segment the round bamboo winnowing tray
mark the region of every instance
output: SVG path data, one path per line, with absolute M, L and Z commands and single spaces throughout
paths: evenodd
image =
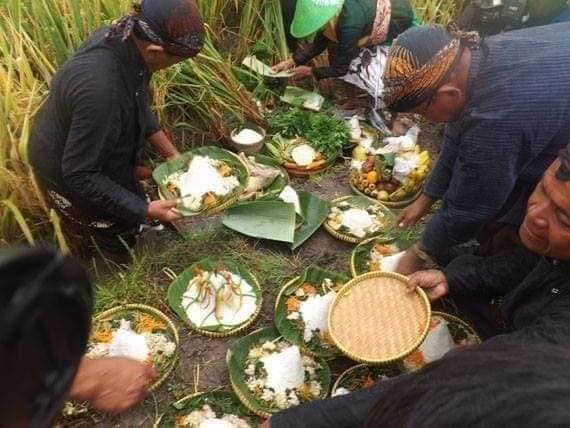
M 357 361 L 370 364 L 387 364 L 404 358 L 420 346 L 428 332 L 430 321 L 430 304 L 423 290 L 417 289 L 413 292 L 407 291 L 407 278 L 399 274 L 384 272 L 372 272 L 358 277 L 350 281 L 341 289 L 331 307 L 329 314 L 329 332 L 333 342 L 345 355 Z

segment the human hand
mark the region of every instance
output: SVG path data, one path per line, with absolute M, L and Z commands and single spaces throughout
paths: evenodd
M 271 419 L 269 418 L 264 421 L 260 427 L 261 428 L 271 428 Z
M 280 72 L 289 70 L 295 67 L 296 65 L 295 61 L 291 58 L 286 60 L 285 60 L 278 63 L 272 67 L 272 71 L 275 73 L 279 73 Z
M 176 200 L 159 200 L 150 202 L 147 215 L 149 219 L 155 219 L 166 223 L 170 223 L 181 218 L 182 216 L 175 208 L 180 202 Z
M 425 262 L 418 255 L 413 249 L 408 249 L 404 255 L 397 265 L 395 272 L 399 273 L 403 275 L 409 275 L 423 268 Z
M 150 386 L 156 378 L 156 373 L 150 364 L 127 358 L 119 357 L 111 357 L 91 358 L 83 357 L 70 392 L 70 397 L 75 400 L 88 401 L 93 409 L 102 413 L 120 413 L 127 410 L 142 400 L 146 395 Z
M 307 66 L 298 66 L 293 70 L 293 74 L 290 78 L 294 81 L 297 81 L 307 77 L 311 77 L 313 76 L 313 72 L 311 67 Z
M 441 271 L 432 269 L 432 270 L 419 271 L 414 273 L 409 276 L 408 289 L 412 291 L 419 287 L 425 291 L 430 301 L 435 301 L 447 295 L 449 291 L 447 280 L 443 272 Z
M 407 207 L 401 211 L 396 220 L 397 227 L 404 229 L 413 226 L 427 214 L 435 201 L 431 198 L 423 194 L 417 199 L 417 200 Z

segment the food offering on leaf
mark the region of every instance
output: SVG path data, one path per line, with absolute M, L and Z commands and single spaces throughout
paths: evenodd
M 121 307 L 115 308 L 98 315 L 95 319 L 86 355 L 88 357 L 124 357 L 151 363 L 160 375 L 166 376 L 176 363 L 177 355 L 178 337 L 175 328 L 165 315 L 153 308 L 148 308 L 141 305 L 128 305 Z
M 248 180 L 248 173 L 247 169 L 237 156 L 225 150 L 215 147 L 203 147 L 183 155 L 178 159 L 163 164 L 157 168 L 153 174 L 155 179 L 159 183 L 162 196 L 168 199 L 179 199 L 181 203 L 179 209 L 184 215 L 194 215 L 204 212 L 214 212 L 229 203 L 236 200 L 243 190 Z
M 245 270 L 230 260 L 207 259 L 197 263 L 182 273 L 170 286 L 168 297 L 170 305 L 174 311 L 191 325 L 197 332 L 212 336 L 224 336 L 232 334 L 244 328 L 252 322 L 258 314 L 261 306 L 261 289 L 255 278 Z
M 306 353 L 299 347 L 288 342 L 278 335 L 277 331 L 273 329 L 262 329 L 238 341 L 232 345 L 228 354 L 228 360 L 231 382 L 237 394 L 245 405 L 257 414 L 265 416 L 308 402 L 326 397 L 330 386 L 330 371 L 325 361 L 317 357 L 313 357 Z
M 379 137 L 379 133 L 376 129 L 369 125 L 365 123 L 361 123 L 358 117 L 356 115 L 346 121 L 350 130 L 350 147 L 354 147 L 356 145 L 361 145 L 365 147 L 370 147 L 377 144 Z
M 372 202 L 366 198 L 358 196 L 349 196 L 333 201 L 331 211 L 325 223 L 326 229 L 338 238 L 348 240 L 351 242 L 360 242 L 368 238 L 388 233 L 394 220 L 394 216 L 389 209 L 378 203 Z
M 269 195 L 278 195 L 287 186 L 288 178 L 286 172 L 281 169 L 278 163 L 267 157 L 262 155 L 250 156 L 240 153 L 239 156 L 248 171 L 249 176 L 246 187 L 239 199 L 243 201 L 250 200 Z
M 221 428 L 254 428 L 260 426 L 260 418 L 253 414 L 245 408 L 234 394 L 223 391 L 213 391 L 211 392 L 194 394 L 184 398 L 172 404 L 171 408 L 161 417 L 157 425 L 158 427 Z
M 351 265 L 353 276 L 361 275 L 365 273 L 377 271 L 392 272 L 396 270 L 398 263 L 406 252 L 391 238 L 372 238 L 359 244 L 353 251 Z
M 297 109 L 276 112 L 269 117 L 270 129 L 273 135 L 272 141 L 266 143 L 265 149 L 269 155 L 280 162 L 292 176 L 305 176 L 319 172 L 327 168 L 342 152 L 343 147 L 349 139 L 349 129 L 345 121 L 327 112 L 317 113 L 309 112 Z
M 421 150 L 416 142 L 419 128 L 413 126 L 406 135 L 399 137 L 388 137 L 383 140 L 384 146 L 377 147 L 373 144 L 363 142 L 354 148 L 351 169 L 350 181 L 352 188 L 370 198 L 387 203 L 397 203 L 410 200 L 420 191 L 428 174 L 430 165 L 430 157 L 429 152 Z
M 481 343 L 481 340 L 473 328 L 460 319 L 450 315 L 443 313 L 434 312 L 431 317 L 430 325 L 428 334 L 425 340 L 417 350 L 403 360 L 404 367 L 408 371 L 413 371 L 421 369 L 425 365 L 441 358 L 448 352 L 453 349 L 464 348 Z
M 328 334 L 328 312 L 337 292 L 348 279 L 344 275 L 314 267 L 310 267 L 299 277 L 284 286 L 277 299 L 275 311 L 275 323 L 280 333 L 290 342 L 300 346 L 312 354 L 324 357 L 331 357 L 338 354 Z
M 401 364 L 394 363 L 386 366 L 372 366 L 364 364 L 357 365 L 350 368 L 341 374 L 333 386 L 331 394 L 333 397 L 352 393 L 364 389 L 372 388 L 378 382 L 382 382 L 405 373 L 405 370 Z

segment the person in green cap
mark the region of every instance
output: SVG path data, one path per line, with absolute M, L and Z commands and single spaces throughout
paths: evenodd
M 339 78 L 364 90 L 376 99 L 376 108 L 383 107 L 382 99 L 382 76 L 391 41 L 401 33 L 416 23 L 414 12 L 409 0 L 300 0 L 292 1 L 283 2 L 285 16 L 289 12 L 288 8 L 294 8 L 294 16 L 290 28 L 290 33 L 299 40 L 314 35 L 313 42 L 298 48 L 291 58 L 277 64 L 273 67 L 274 71 L 293 70 L 293 80 L 312 76 L 317 80 L 329 78 Z M 329 48 L 329 67 L 311 67 L 306 65 L 313 59 Z

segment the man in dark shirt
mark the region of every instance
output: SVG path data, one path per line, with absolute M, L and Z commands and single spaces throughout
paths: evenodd
M 479 41 L 475 34 L 448 31 L 440 27 L 425 27 L 410 29 L 399 37 L 392 47 L 384 78 L 387 92 L 386 99 L 388 107 L 396 111 L 417 113 L 432 121 L 447 123 L 440 157 L 420 198 L 401 213 L 397 223 L 402 227 L 408 227 L 425 215 L 436 200 L 442 199 L 442 207 L 428 223 L 420 245 L 408 252 L 398 267 L 399 273 L 408 274 L 421 268 L 427 256 L 441 259 L 450 248 L 477 237 L 484 243 L 493 234 L 495 225 L 508 225 L 514 237 L 521 222 L 529 195 L 557 152 L 570 141 L 570 66 L 570 24 L 558 24 L 510 32 Z
M 176 157 L 178 152 L 161 129 L 149 106 L 148 85 L 152 72 L 165 68 L 198 54 L 203 44 L 203 22 L 194 0 L 144 0 L 131 14 L 118 20 L 110 27 L 98 31 L 57 72 L 52 82 L 49 96 L 36 117 L 31 135 L 29 153 L 31 165 L 50 202 L 62 215 L 69 229 L 84 236 L 92 236 L 100 247 L 111 252 L 119 252 L 134 244 L 141 225 L 149 219 L 169 222 L 180 216 L 173 210 L 177 201 L 161 201 L 147 202 L 135 174 L 138 155 L 147 139 L 164 158 Z

